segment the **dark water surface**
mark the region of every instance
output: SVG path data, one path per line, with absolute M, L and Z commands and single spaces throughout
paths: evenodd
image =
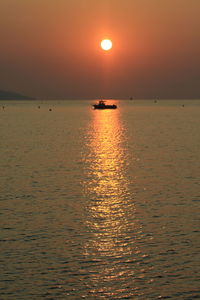
M 1 213 L 1 256 L 0 299 L 196 299 L 200 298 L 199 278 L 200 242 L 199 236 L 200 168 L 200 101 L 149 101 L 114 101 L 120 109 L 100 111 L 91 109 L 92 101 L 31 101 L 27 102 L 9 101 L 2 102 L 6 109 L 0 109 L 1 151 L 0 159 L 1 169 L 0 193 Z

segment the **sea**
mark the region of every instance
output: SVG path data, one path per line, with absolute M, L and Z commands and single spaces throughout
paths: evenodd
M 96 100 L 14 101 L 0 101 L 0 108 L 0 174 L 1 234 L 0 263 L 1 267 L 0 284 L 0 300 L 67 299 L 188 299 L 200 299 L 200 210 L 200 100 L 113 100 L 106 101 L 119 107 L 115 110 L 97 110 L 91 109 Z

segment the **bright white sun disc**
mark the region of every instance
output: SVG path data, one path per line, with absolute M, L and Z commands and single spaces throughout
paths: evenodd
M 112 47 L 112 41 L 108 39 L 105 39 L 101 41 L 101 47 L 102 49 L 107 51 L 111 49 Z

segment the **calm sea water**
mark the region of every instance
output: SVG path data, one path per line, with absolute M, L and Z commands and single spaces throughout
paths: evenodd
M 1 153 L 0 157 L 1 171 L 0 192 L 1 214 L 1 269 L 0 284 L 1 299 L 172 299 L 200 299 L 199 281 L 200 241 L 199 237 L 200 169 L 200 101 L 189 100 L 169 101 L 113 101 L 120 107 L 116 110 L 99 111 L 90 109 L 93 101 L 1 101 L 5 108 L 0 107 Z

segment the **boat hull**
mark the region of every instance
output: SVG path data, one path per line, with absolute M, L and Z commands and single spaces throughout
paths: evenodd
M 118 107 L 115 105 L 108 105 L 94 104 L 93 107 L 95 109 L 102 109 L 100 110 L 105 109 L 115 109 Z

